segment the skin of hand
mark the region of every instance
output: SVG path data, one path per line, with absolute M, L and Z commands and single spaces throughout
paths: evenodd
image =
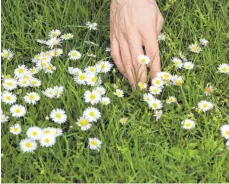
M 111 55 L 118 69 L 129 82 L 133 86 L 135 86 L 137 82 L 146 82 L 147 78 L 147 66 L 138 62 L 136 58 L 140 55 L 147 55 L 150 59 L 150 65 L 149 63 L 151 78 L 155 77 L 156 73 L 161 71 L 160 57 L 159 52 L 158 40 L 157 38 L 163 27 L 164 19 L 157 5 L 155 0 L 112 0 L 111 4 L 110 13 L 110 31 L 111 51 Z

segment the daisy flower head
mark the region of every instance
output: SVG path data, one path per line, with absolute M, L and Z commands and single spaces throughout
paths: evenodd
M 21 125 L 19 124 L 15 124 L 10 127 L 10 132 L 15 135 L 19 135 L 20 134 L 22 129 L 21 130 Z
M 60 98 L 60 97 L 63 93 L 64 87 L 62 86 L 55 86 L 53 89 L 54 95 L 56 98 Z
M 83 131 L 85 131 L 91 128 L 92 124 L 91 125 L 88 119 L 84 117 L 80 117 L 76 123 L 81 129 Z
M 83 113 L 83 116 L 87 119 L 88 119 L 89 122 L 95 122 L 101 117 L 101 113 L 100 112 L 97 108 L 90 107 L 86 109 L 85 109 Z
M 38 140 L 42 137 L 43 133 L 42 129 L 36 126 L 34 126 L 29 128 L 28 127 L 26 134 L 28 137 L 29 138 L 33 140 Z
M 166 101 L 167 104 L 176 103 L 177 103 L 177 99 L 175 97 L 171 96 L 167 98 Z
M 68 73 L 71 75 L 75 75 L 76 76 L 80 74 L 81 73 L 83 72 L 78 68 L 68 67 Z
M 186 57 L 180 50 L 179 55 L 179 56 L 185 63 L 187 61 Z
M 56 69 L 56 67 L 54 65 L 50 64 L 47 65 L 47 66 L 43 68 L 46 74 L 47 73 L 48 73 L 52 74 Z
M 47 135 L 54 136 L 55 138 L 56 132 L 56 128 L 50 127 L 49 127 L 42 129 L 42 131 L 43 135 Z
M 202 38 L 199 40 L 201 45 L 203 46 L 207 46 L 209 43 L 209 41 L 203 38 Z
M 201 48 L 198 44 L 192 44 L 188 46 L 190 47 L 189 48 L 191 52 L 196 53 L 200 53 L 202 49 Z
M 50 48 L 52 49 L 53 47 L 61 44 L 61 39 L 60 39 L 56 37 L 53 37 L 49 39 L 46 43 L 49 47 Z
M 49 34 L 50 39 L 51 38 L 58 37 L 61 33 L 61 31 L 57 29 L 50 31 Z
M 51 55 L 57 57 L 61 56 L 63 53 L 63 49 L 58 48 L 54 48 L 56 49 L 51 50 Z
M 96 58 L 97 56 L 95 54 L 91 53 L 87 53 L 88 58 L 89 57 Z
M 142 64 L 149 64 L 150 62 L 150 58 L 148 56 L 144 55 L 140 55 L 137 57 L 137 61 Z
M 101 104 L 103 105 L 107 105 L 111 103 L 110 98 L 106 97 L 102 97 L 101 100 Z
M 162 104 L 160 100 L 158 99 L 152 99 L 154 100 L 150 101 L 148 105 L 149 105 L 149 108 L 150 106 L 153 110 L 157 110 L 162 108 Z
M 7 103 L 5 104 L 10 104 L 10 105 L 15 103 L 17 99 L 16 95 L 13 94 L 13 93 L 6 91 L 4 91 L 1 96 L 2 102 Z
M 53 135 L 43 135 L 40 139 L 40 145 L 43 147 L 52 147 L 56 142 L 56 137 Z
M 26 88 L 24 87 L 27 87 L 31 86 L 30 80 L 26 78 L 22 78 L 18 80 L 18 86 Z
M 11 91 L 17 88 L 18 83 L 16 79 L 12 78 L 7 78 L 3 80 L 3 88 L 6 90 Z
M 55 96 L 55 92 L 53 88 L 48 88 L 44 91 L 42 91 L 42 94 L 50 98 L 54 98 Z
M 102 84 L 102 81 L 100 77 L 96 75 L 90 74 L 92 75 L 88 75 L 86 81 L 88 85 L 93 86 L 98 86 Z
M 139 82 L 138 85 L 141 90 L 143 90 L 147 88 L 147 84 L 145 83 Z
M 190 70 L 194 68 L 194 64 L 191 62 L 185 62 L 184 64 L 184 68 Z
M 1 54 L 2 58 L 4 59 L 11 60 L 13 58 L 14 54 L 12 50 L 8 49 L 3 49 L 2 53 Z
M 171 78 L 171 74 L 168 72 L 158 72 L 156 75 L 156 77 L 160 77 L 164 80 L 170 80 Z
M 165 83 L 164 80 L 160 77 L 154 77 L 156 78 L 152 79 L 152 82 L 151 82 L 153 86 L 164 88 L 163 87 Z
M 223 125 L 223 127 L 222 125 L 220 129 L 221 133 L 222 137 L 223 137 L 228 140 L 229 140 L 229 125 Z
M 172 81 L 175 86 L 182 86 L 183 82 L 183 80 L 181 76 L 174 75 L 173 77 L 172 75 Z
M 66 115 L 64 110 L 60 109 L 53 109 L 50 114 L 50 117 L 52 120 L 53 121 L 56 123 L 61 124 L 65 123 L 67 120 L 67 115 Z
M 40 70 L 40 69 L 36 67 L 31 67 L 33 68 L 29 68 L 29 73 L 30 71 L 31 75 L 37 74 Z
M 89 148 L 93 150 L 99 150 L 101 147 L 102 142 L 100 140 L 96 138 L 89 138 Z
M 162 88 L 157 86 L 150 86 L 149 90 L 151 94 L 156 95 L 157 95 L 161 94 L 162 90 Z
M 214 87 L 212 86 L 208 86 L 204 88 L 206 89 L 204 91 L 206 92 L 204 92 L 206 96 L 210 95 L 214 90 Z
M 93 105 L 93 104 L 97 104 L 101 101 L 101 97 L 100 93 L 99 93 L 96 91 L 91 91 L 87 90 L 84 94 L 84 98 L 86 103 L 89 103 Z
M 92 30 L 97 30 L 97 25 L 98 27 L 97 23 L 93 22 L 95 23 L 92 23 L 88 21 L 86 24 L 87 28 L 91 31 Z
M 205 101 L 201 101 L 198 103 L 198 107 L 201 111 L 205 112 L 211 110 L 213 108 L 213 104 L 210 102 L 203 100 Z
M 113 66 L 114 65 L 107 61 L 100 61 L 100 62 L 96 64 L 97 71 L 100 73 L 106 73 L 110 71 Z
M 30 104 L 35 105 L 40 99 L 40 97 L 38 93 L 34 92 L 29 92 L 31 93 L 27 93 L 24 97 L 25 102 L 28 104 Z
M 1 112 L 1 123 L 5 123 L 9 121 L 9 116 L 6 115 Z
M 154 115 L 155 118 L 156 116 L 156 121 L 157 121 L 162 117 L 163 111 L 161 110 L 155 110 Z
M 96 75 L 97 71 L 97 70 L 96 66 L 88 66 L 85 70 L 86 73 L 90 75 Z
M 65 34 L 64 33 L 61 37 L 62 40 L 69 40 L 73 38 L 75 36 L 73 34 L 69 33 Z
M 25 152 L 32 152 L 37 149 L 37 145 L 36 141 L 29 139 L 31 138 L 28 138 L 21 140 L 20 144 L 19 144 L 22 151 Z
M 22 78 L 26 72 L 27 73 L 29 71 L 27 67 L 24 65 L 19 65 L 14 71 L 14 75 L 18 78 Z
M 87 74 L 85 73 L 79 73 L 78 75 L 74 77 L 74 81 L 78 84 L 83 85 L 85 85 L 87 81 Z
M 26 114 L 26 110 L 24 106 L 22 105 L 14 104 L 16 105 L 14 105 L 10 107 L 10 111 L 13 117 L 22 117 Z
M 68 54 L 70 60 L 77 60 L 81 59 L 81 55 L 82 56 L 80 52 L 76 50 L 71 50 Z
M 37 39 L 36 41 L 41 44 L 46 44 L 46 41 L 41 39 Z
M 96 91 L 99 93 L 100 93 L 101 96 L 106 94 L 106 89 L 104 87 L 100 86 L 97 87 L 93 90 Z
M 63 130 L 59 128 L 55 128 L 55 132 L 54 136 L 56 137 L 64 135 L 63 134 Z
M 182 60 L 177 57 L 173 57 L 172 61 L 174 64 L 176 68 L 181 69 L 183 67 L 183 63 Z
M 181 122 L 181 127 L 184 129 L 188 129 L 186 130 L 193 129 L 195 128 L 195 122 L 193 120 L 187 119 Z
M 229 74 L 229 64 L 223 63 L 224 64 L 220 64 L 218 68 L 218 69 L 220 73 Z
M 158 41 L 166 41 L 166 35 L 164 33 L 160 33 L 158 36 Z
M 156 99 L 152 96 L 153 95 L 149 93 L 145 93 L 143 96 L 143 100 L 148 103 L 149 103 L 153 100 Z
M 120 89 L 116 89 L 116 90 L 113 94 L 120 98 L 124 97 L 124 92 Z
M 125 118 L 122 118 L 119 120 L 122 125 L 126 124 L 126 123 L 128 119 L 129 118 L 123 117 Z

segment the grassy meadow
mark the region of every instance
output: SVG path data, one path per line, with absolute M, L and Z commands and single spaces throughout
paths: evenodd
M 101 117 L 88 131 L 83 131 L 75 124 L 86 108 L 92 106 L 84 101 L 84 91 L 93 89 L 93 87 L 76 84 L 72 77 L 68 72 L 68 67 L 77 67 L 81 69 L 91 66 L 102 60 L 113 62 L 109 53 L 104 50 L 109 46 L 109 22 L 110 0 L 31 0 L 27 1 L 17 0 L 4 0 L 1 7 L 2 25 L 1 43 L 2 49 L 11 49 L 14 53 L 13 60 L 2 59 L 1 66 L 1 76 L 9 75 L 14 76 L 14 69 L 23 64 L 29 68 L 35 66 L 32 60 L 36 54 L 49 50 L 47 46 L 37 43 L 37 39 L 48 39 L 48 33 L 55 28 L 64 33 L 70 33 L 74 35 L 73 39 L 64 42 L 58 47 L 63 49 L 64 54 L 51 60 L 56 69 L 51 75 L 42 71 L 35 75 L 41 82 L 41 86 L 37 88 L 17 88 L 12 92 L 17 95 L 17 104 L 25 105 L 27 112 L 24 117 L 16 118 L 11 116 L 9 104 L 1 103 L 2 112 L 11 118 L 7 122 L 1 124 L 1 159 L 2 183 L 92 183 L 107 183 L 111 182 L 120 183 L 190 182 L 194 183 L 199 182 L 229 182 L 229 150 L 225 145 L 226 140 L 221 136 L 220 127 L 229 123 L 229 75 L 220 73 L 217 68 L 222 63 L 229 63 L 229 1 L 225 0 L 159 0 L 158 5 L 165 19 L 165 23 L 162 31 L 166 36 L 166 41 L 160 43 L 160 52 L 163 71 L 167 71 L 174 75 L 182 76 L 184 82 L 182 86 L 166 86 L 158 97 L 163 103 L 163 116 L 156 122 L 154 112 L 143 100 L 144 90 L 132 90 L 128 83 L 121 75 L 114 66 L 110 72 L 101 75 L 102 83 L 106 90 L 106 95 L 112 102 L 106 106 L 100 104 L 92 105 L 101 111 Z M 52 147 L 39 147 L 32 153 L 25 153 L 21 151 L 19 144 L 22 139 L 26 138 L 26 131 L 30 126 L 62 128 L 63 133 Z M 179 57 L 180 50 L 185 54 L 188 60 L 193 62 L 196 66 L 191 70 L 177 69 L 171 61 L 172 57 Z M 66 110 L 67 120 L 64 124 L 57 124 L 46 118 L 52 110 L 57 108 Z M 41 91 L 53 86 L 64 86 L 63 94 L 59 99 L 45 97 Z M 197 54 L 189 52 L 189 45 L 198 42 L 201 37 L 209 40 L 209 45 Z M 33 105 L 26 104 L 23 98 L 29 92 L 36 92 L 41 95 L 40 101 Z M 89 137 L 97 137 L 102 143 L 100 151 L 88 149 L 88 141 Z M 205 112 L 199 111 L 197 104 L 202 100 L 211 101 L 214 105 L 212 110 Z M 196 124 L 195 129 L 187 130 L 181 128 L 181 122 L 185 119 L 192 119 Z M 79 50 L 83 57 L 76 61 L 68 59 L 68 52 L 73 49 Z M 19 135 L 12 134 L 9 130 L 14 123 L 19 123 L 23 129 Z M 98 29 L 90 31 L 85 25 L 87 21 L 98 23 Z M 123 98 L 119 98 L 113 94 L 116 88 L 122 89 L 125 94 Z M 207 85 L 214 86 L 214 91 L 207 97 L 204 92 Z M 167 104 L 166 99 L 170 96 L 177 97 L 177 103 Z M 128 118 L 126 124 L 122 125 L 119 120 L 124 117 Z M 86 53 L 95 54 L 97 58 L 89 57 Z M 99 45 L 90 44 L 86 41 L 94 42 Z

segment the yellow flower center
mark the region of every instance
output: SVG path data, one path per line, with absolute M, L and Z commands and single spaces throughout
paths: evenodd
M 20 113 L 21 111 L 18 107 L 15 111 L 16 113 Z
M 104 69 L 105 68 L 105 64 L 102 64 L 101 67 L 101 69 Z
M 8 82 L 7 84 L 8 86 L 12 86 L 14 84 L 12 82 Z
M 207 108 L 208 106 L 208 104 L 203 104 L 203 108 Z
M 62 116 L 60 113 L 57 113 L 56 116 L 56 118 L 60 119 Z
M 225 133 L 228 137 L 229 135 L 229 130 L 225 131 Z
M 153 102 L 152 107 L 156 107 L 155 108 L 158 106 L 156 105 L 158 104 L 154 103 Z
M 86 76 L 82 75 L 80 76 L 80 80 L 85 80 L 86 78 Z
M 92 140 L 91 143 L 91 145 L 96 146 L 97 146 L 97 142 L 94 140 Z
M 180 80 L 176 80 L 175 83 L 178 87 L 179 86 L 182 84 Z
M 32 132 L 33 137 L 34 136 L 37 136 L 37 132 Z
M 28 142 L 24 145 L 28 148 L 29 148 L 33 145 L 29 142 Z
M 48 128 L 46 131 L 45 129 L 45 134 L 49 134 L 51 132 Z
M 223 70 L 222 71 L 226 72 L 227 70 L 227 68 L 225 67 L 221 69 Z
M 89 115 L 91 116 L 95 116 L 95 113 L 94 112 L 90 112 Z
M 35 98 L 35 96 L 34 95 L 30 95 L 29 98 L 30 100 L 34 100 Z
M 145 63 L 146 61 L 146 59 L 144 58 L 140 60 L 142 61 L 140 62 Z
M 9 102 L 11 100 L 11 96 L 6 96 L 6 98 Z
M 73 52 L 72 55 L 74 57 L 78 56 L 77 55 L 77 52 Z
M 160 80 L 157 80 L 156 83 L 158 85 L 161 83 Z
M 90 68 L 90 71 L 93 72 L 95 71 L 95 68 Z
M 45 138 L 44 141 L 45 143 L 49 143 L 50 141 L 50 139 L 49 138 Z
M 18 128 L 16 127 L 14 127 L 13 130 L 14 132 L 18 132 Z
M 95 100 L 96 96 L 93 94 L 91 94 L 90 97 L 91 100 Z
M 186 123 L 185 125 L 186 127 L 190 127 L 191 125 L 191 123 Z
M 19 69 L 18 70 L 19 73 L 23 73 L 24 71 L 25 70 L 21 68 Z
M 211 92 L 211 88 L 207 87 L 206 86 L 205 91 L 206 93 L 210 93 Z
M 7 53 L 6 51 L 3 55 L 4 57 L 8 57 L 9 55 L 8 51 Z
M 82 119 L 80 122 L 80 123 L 82 126 L 86 126 L 88 123 L 86 119 Z

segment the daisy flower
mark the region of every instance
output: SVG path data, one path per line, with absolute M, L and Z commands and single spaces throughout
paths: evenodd
M 50 38 L 57 37 L 61 34 L 61 31 L 57 29 L 50 31 L 49 36 Z
M 80 127 L 82 131 L 85 131 L 91 128 L 92 124 L 90 124 L 89 120 L 84 117 L 80 117 L 82 118 L 79 118 L 76 124 Z
M 142 64 L 149 64 L 150 62 L 150 58 L 148 56 L 144 55 L 140 55 L 137 57 L 137 61 Z
M 220 64 L 218 68 L 219 72 L 222 73 L 229 74 L 229 64 L 223 63 L 224 64 Z
M 164 80 L 170 80 L 171 78 L 171 74 L 168 72 L 158 72 L 156 75 L 156 77 L 160 77 Z
M 13 93 L 6 91 L 3 92 L 1 97 L 2 101 L 3 102 L 7 104 L 11 104 L 10 105 L 16 102 L 17 98 L 16 95 L 13 94 Z
M 51 135 L 43 135 L 40 139 L 40 145 L 43 147 L 51 147 L 56 143 L 56 139 L 55 136 Z
M 43 135 L 46 135 L 55 136 L 56 132 L 56 129 L 52 127 L 48 127 L 43 129 L 42 130 Z
M 204 92 L 207 97 L 209 95 L 213 92 L 214 88 L 213 86 L 212 86 L 209 86 L 205 87 L 205 92 Z
M 106 105 L 110 104 L 111 100 L 110 102 L 110 98 L 106 97 L 102 97 L 101 102 L 102 105 Z
M 162 108 L 162 104 L 160 100 L 158 99 L 153 99 L 153 100 L 149 102 L 149 107 L 150 107 L 154 110 L 161 109 Z
M 85 70 L 86 73 L 90 75 L 96 75 L 97 71 L 97 70 L 96 66 L 88 66 Z
M 61 39 L 65 40 L 69 40 L 73 38 L 75 36 L 73 34 L 69 33 L 65 34 L 64 33 L 61 37 Z
M 14 105 L 10 107 L 10 111 L 13 117 L 22 117 L 26 114 L 26 110 L 24 106 L 22 105 L 14 104 L 16 105 Z
M 31 74 L 32 75 L 37 74 L 40 70 L 40 69 L 36 67 L 33 67 L 29 69 L 29 71 Z
M 60 98 L 60 97 L 63 93 L 64 87 L 62 86 L 55 86 L 53 89 L 54 95 L 56 98 Z
M 102 61 L 98 63 L 97 62 L 96 67 L 98 72 L 101 73 L 106 73 L 110 71 L 113 66 L 114 65 L 107 61 Z
M 1 123 L 5 123 L 9 121 L 9 116 L 6 115 L 1 112 Z
M 21 125 L 17 124 L 15 124 L 10 127 L 10 131 L 12 134 L 19 135 L 21 132 Z
M 63 50 L 59 48 L 54 48 L 56 49 L 51 50 L 51 55 L 57 57 L 61 56 L 63 54 Z
M 74 81 L 78 84 L 83 85 L 85 85 L 87 81 L 87 77 L 86 73 L 78 73 L 80 74 L 74 77 Z
M 22 78 L 18 80 L 18 86 L 23 87 L 29 87 L 31 84 L 29 79 L 26 79 Z
M 16 80 L 13 78 L 7 78 L 9 79 L 4 79 L 3 84 L 4 89 L 9 91 L 13 90 L 17 88 L 17 80 Z
M 207 40 L 203 38 L 202 38 L 199 40 L 201 45 L 203 46 L 207 46 L 209 44 L 208 40 Z
M 172 81 L 175 86 L 181 86 L 183 84 L 183 80 L 181 76 L 174 75 L 173 77 L 172 75 Z
M 139 82 L 138 85 L 141 90 L 146 89 L 147 88 L 147 84 L 145 83 L 143 83 Z
M 71 61 L 72 60 L 77 60 L 81 59 L 81 53 L 79 51 L 75 50 L 71 50 L 68 54 L 68 55 Z
M 101 113 L 100 112 L 97 108 L 90 107 L 86 109 L 85 109 L 83 113 L 83 116 L 87 119 L 88 119 L 89 122 L 95 122 L 101 117 Z
M 84 98 L 86 103 L 91 103 L 93 105 L 94 104 L 98 104 L 100 102 L 101 98 L 101 97 L 100 93 L 96 92 L 97 91 L 92 91 L 92 92 L 88 90 L 84 93 Z
M 152 85 L 154 86 L 163 88 L 164 84 L 165 84 L 164 80 L 159 77 L 155 77 L 152 81 Z
M 50 114 L 50 118 L 56 123 L 60 124 L 65 123 L 67 119 L 67 115 L 66 115 L 64 110 L 60 109 L 53 109 Z
M 223 137 L 228 140 L 229 138 L 229 125 L 223 125 L 220 129 L 222 137 Z
M 69 74 L 74 75 L 78 75 L 83 72 L 78 68 L 68 67 L 68 70 Z
M 190 70 L 194 68 L 194 64 L 191 62 L 185 62 L 184 64 L 184 68 Z
M 146 92 L 143 96 L 143 100 L 148 103 L 149 103 L 155 99 L 152 95 L 153 94 L 147 93 Z
M 127 123 L 128 118 L 122 118 L 119 120 L 122 125 L 126 124 L 126 121 Z
M 164 33 L 160 33 L 158 36 L 158 41 L 165 41 L 166 39 L 166 35 Z
M 92 23 L 88 21 L 86 24 L 87 28 L 91 31 L 92 30 L 97 30 L 97 23 Z
M 21 140 L 20 144 L 19 144 L 22 151 L 25 152 L 32 152 L 37 149 L 37 143 L 33 140 L 29 139 L 31 138 L 28 138 Z
M 161 110 L 156 110 L 154 113 L 154 117 L 156 117 L 156 121 L 157 121 L 162 117 L 163 111 Z
M 48 88 L 44 91 L 42 91 L 42 94 L 50 98 L 54 98 L 55 94 L 55 93 L 53 88 Z
M 192 44 L 188 46 L 190 47 L 189 48 L 191 52 L 196 53 L 200 53 L 202 49 L 201 48 L 198 44 Z
M 62 44 L 61 43 L 61 39 L 57 38 L 58 37 L 55 37 L 51 38 L 45 43 L 52 49 L 54 46 Z
M 181 59 L 185 62 L 187 61 L 186 56 L 181 52 L 179 52 L 179 55 Z
M 40 99 L 40 97 L 38 93 L 34 92 L 29 92 L 31 93 L 27 93 L 24 97 L 25 102 L 29 104 L 35 105 Z
M 55 132 L 54 136 L 58 137 L 59 136 L 63 135 L 63 130 L 59 128 L 55 128 Z
M 106 94 L 106 89 L 104 87 L 100 86 L 97 87 L 93 90 L 96 91 L 99 93 L 100 93 L 101 96 Z
M 36 41 L 41 44 L 46 44 L 46 41 L 41 39 L 37 39 Z
M 162 92 L 162 88 L 157 86 L 150 86 L 149 90 L 151 94 L 156 95 L 160 94 Z
M 176 68 L 181 69 L 183 67 L 183 63 L 182 60 L 176 57 L 175 56 L 172 60 L 172 61 L 174 64 Z
M 177 103 L 177 99 L 175 97 L 171 96 L 167 98 L 166 101 L 167 104 L 176 103 Z
M 36 126 L 34 126 L 29 128 L 28 127 L 26 134 L 28 137 L 29 138 L 33 140 L 39 140 L 43 134 L 43 133 L 42 129 Z
M 113 94 L 120 98 L 122 98 L 124 96 L 124 92 L 120 89 L 116 89 L 116 90 Z
M 7 49 L 3 49 L 3 50 L 1 54 L 2 58 L 10 60 L 13 58 L 14 54 L 12 51 L 13 50 Z
M 99 150 L 101 147 L 102 142 L 100 140 L 96 138 L 89 138 L 89 148 L 93 150 Z
M 51 64 L 47 65 L 47 66 L 43 68 L 45 72 L 45 73 L 49 73 L 52 74 L 56 69 L 56 67 Z
M 92 54 L 88 53 L 87 54 L 88 57 L 96 58 L 97 56 L 96 55 L 91 53 Z
M 184 129 L 188 129 L 186 130 L 190 129 L 194 129 L 195 127 L 195 122 L 193 120 L 187 119 L 181 122 L 181 127 Z
M 102 84 L 102 82 L 101 78 L 95 75 L 88 75 L 86 81 L 88 85 L 92 86 L 96 86 L 97 84 L 97 86 Z
M 213 104 L 210 102 L 203 100 L 205 101 L 200 101 L 198 104 L 198 108 L 204 112 L 205 112 L 212 109 L 213 108 Z

